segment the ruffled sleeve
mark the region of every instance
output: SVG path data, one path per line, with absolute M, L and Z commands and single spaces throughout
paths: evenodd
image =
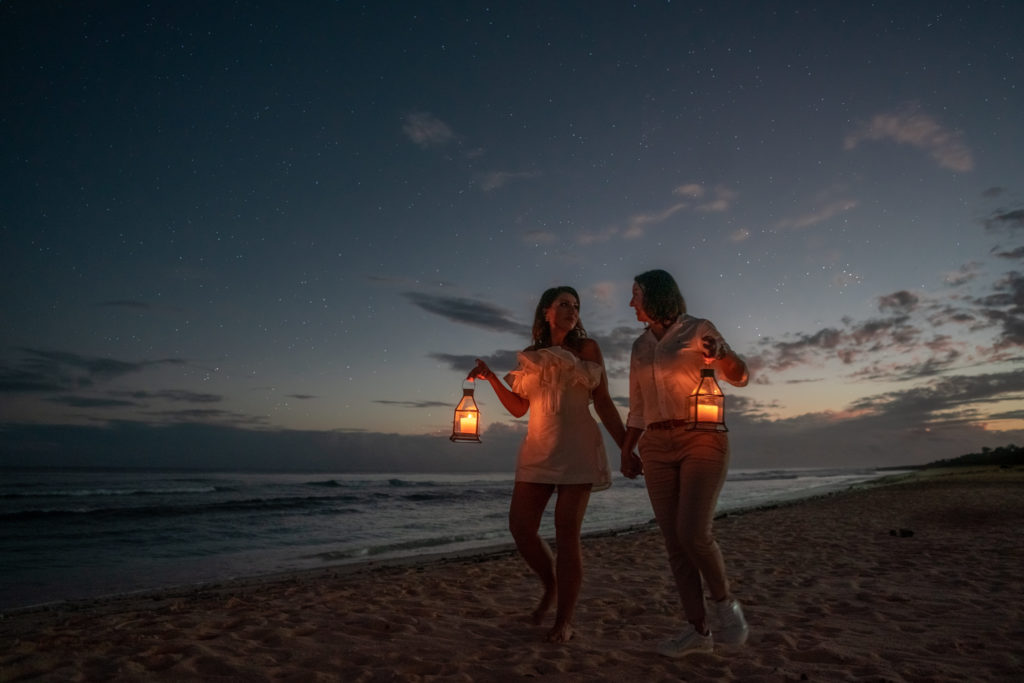
M 581 359 L 571 352 L 560 347 L 552 347 L 541 350 L 542 359 L 541 366 L 549 366 L 555 372 L 551 373 L 553 381 L 563 388 L 567 388 L 575 383 L 587 389 L 592 390 L 599 385 L 602 375 L 602 369 L 599 364 Z
M 515 394 L 525 397 L 529 397 L 526 378 L 532 374 L 539 374 L 541 371 L 541 367 L 536 361 L 533 356 L 533 352 L 518 352 L 517 357 L 518 366 L 515 369 L 506 374 L 505 381 Z
M 590 392 L 599 385 L 603 375 L 603 369 L 600 364 L 579 359 L 574 353 L 560 347 L 550 347 L 534 351 L 519 352 L 517 356 L 518 364 L 517 368 L 506 375 L 505 380 L 513 392 L 530 400 L 534 409 L 539 408 L 548 414 L 560 410 L 562 394 L 576 385 Z M 539 407 L 535 402 L 538 398 L 541 402 Z

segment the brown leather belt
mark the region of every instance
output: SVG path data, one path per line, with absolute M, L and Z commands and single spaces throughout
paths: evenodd
M 683 419 L 675 419 L 671 420 L 661 421 L 652 423 L 646 426 L 646 430 L 668 430 L 691 425 L 691 422 Z

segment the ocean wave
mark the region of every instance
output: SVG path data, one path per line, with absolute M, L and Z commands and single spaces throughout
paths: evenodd
M 874 475 L 877 471 L 873 468 L 867 468 L 862 470 L 838 469 L 785 469 L 763 470 L 736 470 L 730 471 L 727 481 L 741 482 L 748 481 L 761 481 L 806 479 L 819 480 L 841 478 L 855 478 Z
M 41 497 L 64 498 L 74 498 L 126 496 L 173 495 L 227 492 L 237 490 L 232 487 L 209 486 L 201 487 L 159 488 L 145 489 L 111 489 L 107 488 L 73 489 L 56 490 L 52 489 L 24 492 L 20 491 L 6 492 L 0 494 L 0 499 L 37 498 Z
M 340 488 L 345 485 L 335 479 L 329 479 L 331 480 L 312 481 L 303 483 L 306 486 L 317 487 Z
M 114 507 L 72 508 L 33 508 L 0 513 L 0 522 L 28 521 L 47 518 L 51 519 L 85 517 L 110 519 L 115 518 L 152 518 L 183 517 L 212 514 L 232 514 L 240 512 L 285 513 L 306 513 L 322 511 L 326 514 L 347 514 L 359 511 L 357 504 L 361 500 L 337 496 L 323 497 L 310 496 L 266 499 L 258 498 L 194 504 Z
M 479 545 L 488 542 L 506 539 L 508 535 L 504 528 L 499 530 L 485 530 L 475 533 L 462 533 L 419 538 L 372 545 L 367 545 L 321 552 L 305 556 L 306 558 L 325 562 L 339 562 L 391 555 L 402 555 L 438 551 L 463 544 Z
M 330 479 L 303 482 L 303 486 L 335 488 L 351 488 L 360 489 L 384 487 L 389 488 L 432 488 L 458 486 L 463 486 L 473 482 L 458 482 L 439 480 L 417 480 L 398 478 L 390 478 L 385 480 L 373 479 L 344 479 L 332 478 Z

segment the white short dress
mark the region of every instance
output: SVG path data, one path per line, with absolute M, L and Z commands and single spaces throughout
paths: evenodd
M 600 383 L 603 371 L 600 364 L 579 359 L 575 354 L 561 347 L 549 347 L 540 350 L 519 352 L 518 367 L 506 376 L 506 381 L 514 392 L 530 401 L 527 435 L 519 451 L 516 472 L 516 481 L 550 484 L 593 484 L 593 491 L 611 486 L 611 474 L 601 431 L 589 408 L 592 392 Z

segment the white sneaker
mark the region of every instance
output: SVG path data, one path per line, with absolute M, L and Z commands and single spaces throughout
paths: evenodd
M 741 645 L 746 642 L 749 634 L 749 629 L 740 604 L 734 598 L 728 598 L 720 602 L 713 603 L 713 608 L 717 617 L 718 627 L 716 631 L 720 643 L 731 645 Z
M 694 652 L 713 652 L 713 639 L 711 633 L 703 635 L 696 631 L 692 624 L 689 624 L 680 636 L 670 639 L 660 644 L 657 648 L 658 654 L 673 658 L 678 658 Z

